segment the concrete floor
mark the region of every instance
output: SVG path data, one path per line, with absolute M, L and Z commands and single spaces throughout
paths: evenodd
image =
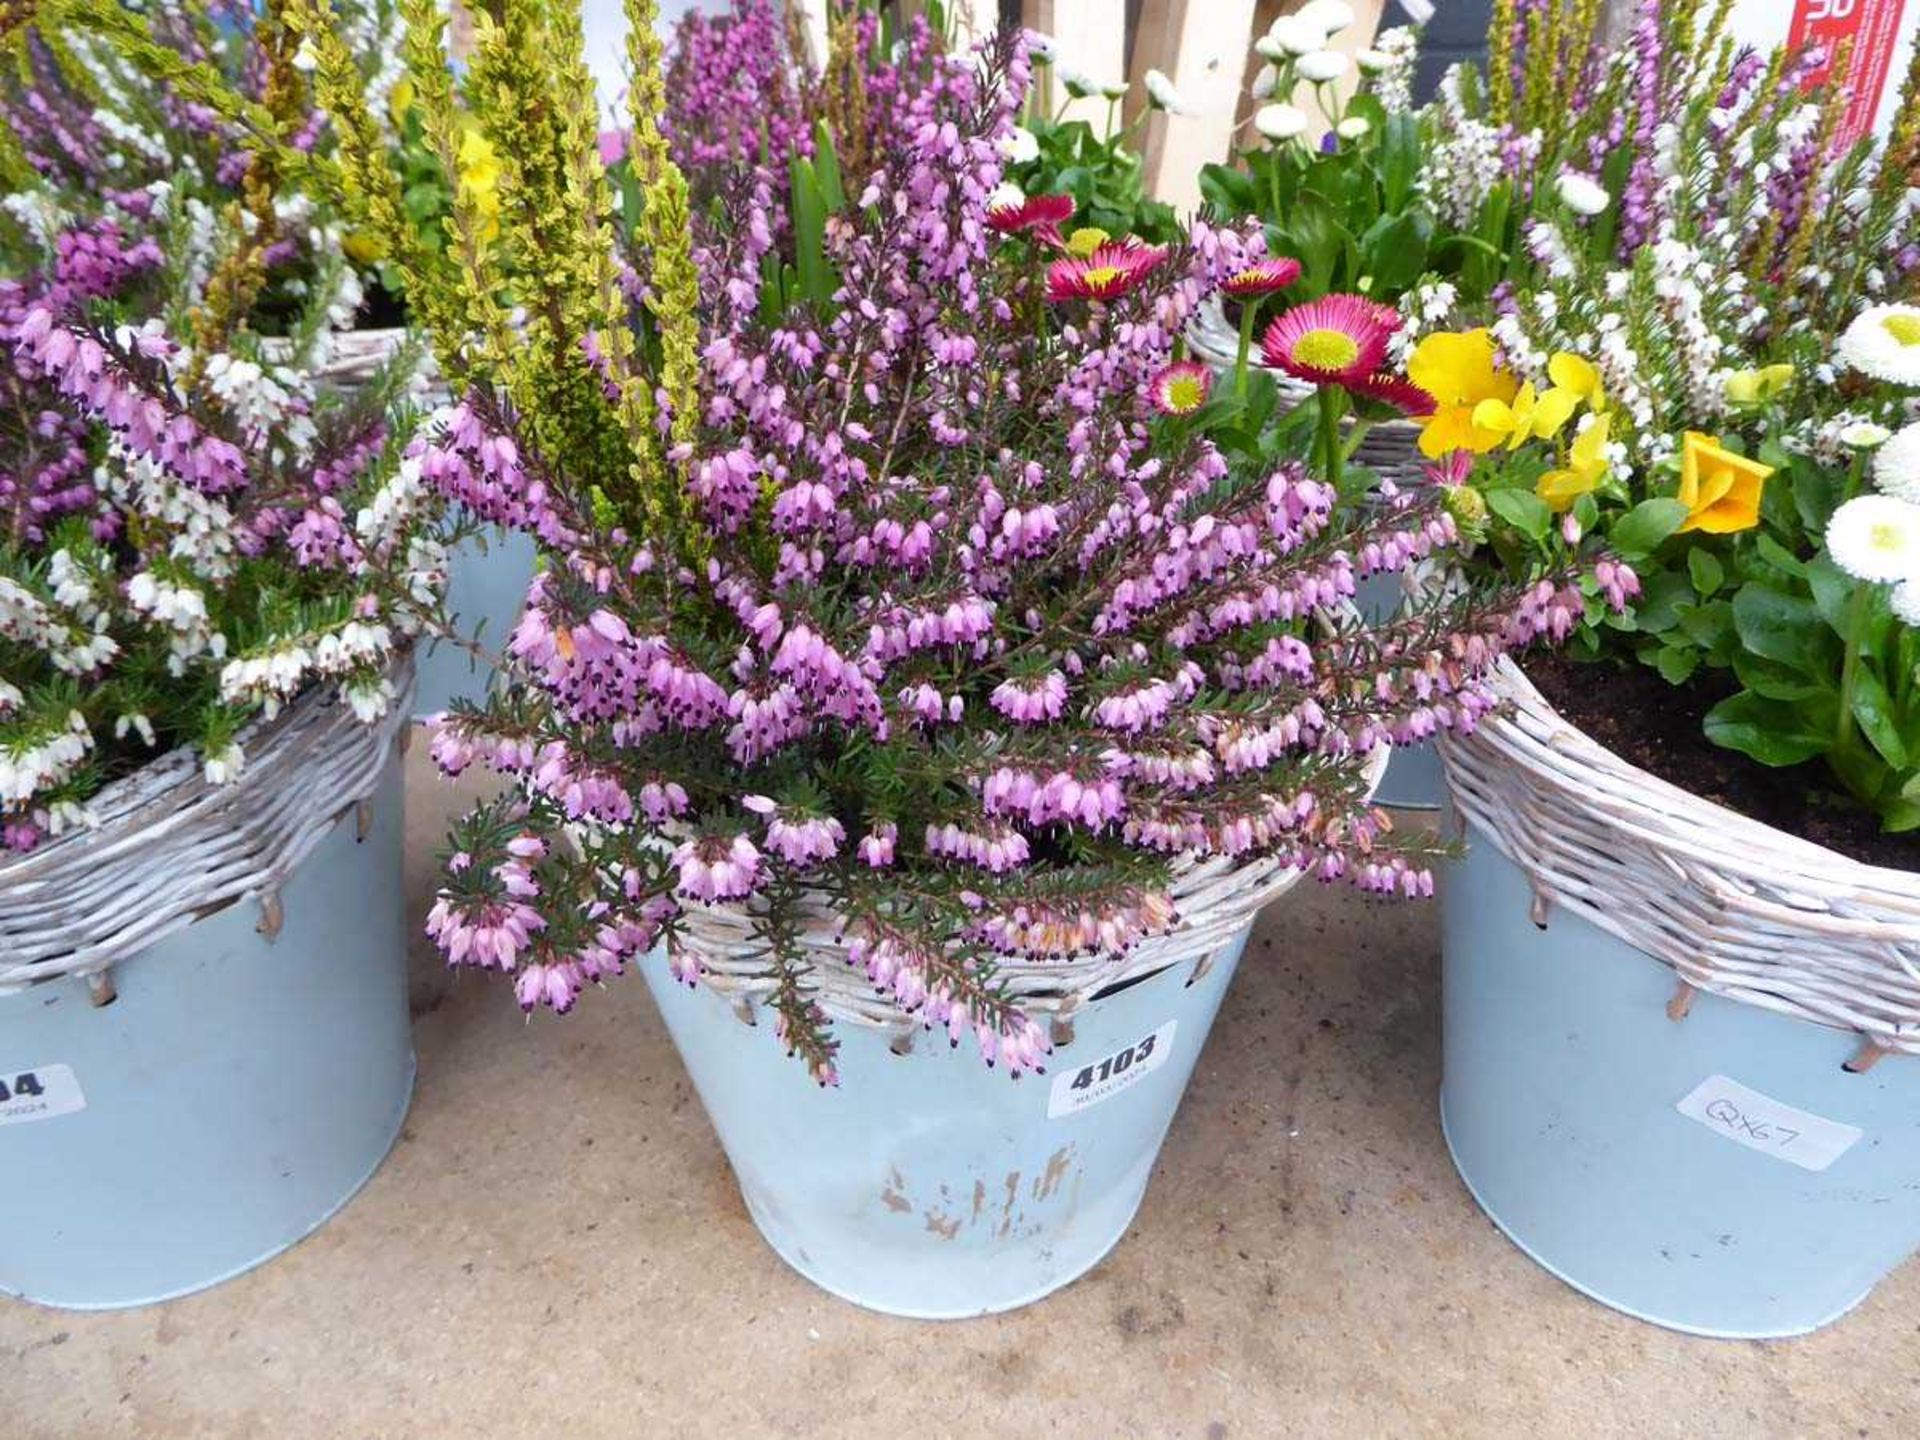
M 448 975 L 415 956 L 419 1089 L 401 1143 L 368 1187 L 337 1219 L 280 1259 L 210 1292 L 140 1312 L 71 1315 L 0 1300 L 0 1440 L 81 1440 L 85 1437 L 889 1436 L 1053 1435 L 1075 1437 L 1463 1436 L 1910 1437 L 1920 1434 L 1920 1264 L 1910 1265 L 1827 1333 L 1785 1344 L 1694 1341 L 1627 1320 L 1577 1295 L 1527 1261 L 1476 1210 L 1453 1173 L 1438 1131 L 1437 913 L 1310 887 L 1270 910 L 1241 969 L 1133 1230 L 1094 1272 L 1044 1303 L 1010 1316 L 940 1326 L 862 1312 L 812 1289 L 762 1245 L 644 989 L 636 980 L 589 997 L 572 1017 L 525 1023 L 498 980 Z M 430 778 L 418 746 L 410 762 L 414 909 L 422 914 L 453 793 Z

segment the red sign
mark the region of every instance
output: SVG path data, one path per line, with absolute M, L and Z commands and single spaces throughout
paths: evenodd
M 1851 96 L 1835 142 L 1842 146 L 1849 145 L 1872 129 L 1898 46 L 1906 0 L 1797 0 L 1788 45 L 1794 51 L 1811 44 L 1821 45 L 1829 59 L 1808 81 L 1809 88 L 1828 80 L 1832 61 L 1842 44 L 1850 42 L 1850 57 L 1844 82 Z

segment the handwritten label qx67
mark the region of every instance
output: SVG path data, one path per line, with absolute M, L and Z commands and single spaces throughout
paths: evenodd
M 1113 1097 L 1136 1083 L 1164 1063 L 1171 1050 L 1177 1022 L 1170 1020 L 1149 1034 L 1091 1062 L 1056 1073 L 1050 1092 L 1048 1118 L 1055 1118 L 1078 1113 Z
M 1766 1155 L 1815 1172 L 1824 1171 L 1859 1140 L 1864 1132 L 1858 1128 L 1798 1109 L 1717 1074 L 1705 1080 L 1676 1105 L 1680 1113 L 1728 1139 Z

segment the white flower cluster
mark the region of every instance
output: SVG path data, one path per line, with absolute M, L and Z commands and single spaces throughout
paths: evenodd
M 368 703 L 369 686 L 393 659 L 393 638 L 386 624 L 352 619 L 322 634 L 279 639 L 271 646 L 227 662 L 219 677 L 221 698 L 230 704 L 259 704 L 269 717 L 316 680 L 347 680 L 348 699 L 359 714 Z M 374 716 L 385 713 L 383 701 Z
M 1371 91 L 1390 114 L 1413 110 L 1413 85 L 1419 53 L 1419 32 L 1412 26 L 1399 26 L 1380 31 L 1372 48 L 1361 52 L 1356 60 L 1362 71 L 1371 76 Z
M 1460 90 L 1466 67 L 1454 66 L 1445 75 L 1432 110 L 1439 122 L 1419 184 L 1438 212 L 1456 229 L 1471 228 L 1492 190 L 1506 177 L 1503 148 L 1506 137 L 1502 130 L 1470 115 Z
M 204 654 L 218 660 L 226 653 L 227 637 L 211 628 L 205 594 L 195 586 L 156 576 L 150 571 L 139 571 L 127 582 L 126 601 L 133 611 L 169 630 L 169 670 L 175 675 L 185 675 L 190 662 Z
M 30 801 L 40 793 L 64 783 L 85 760 L 95 743 L 83 717 L 75 710 L 31 734 L 13 736 L 0 750 L 0 804 L 17 805 Z
M 1390 358 L 1395 367 L 1403 368 L 1419 340 L 1428 334 L 1448 329 L 1456 323 L 1457 289 L 1452 282 L 1432 275 L 1422 277 L 1402 298 L 1398 305 L 1403 323 L 1390 342 Z
M 62 615 L 55 607 L 11 577 L 0 574 L 0 637 L 42 652 L 54 667 L 67 675 L 86 675 L 119 654 L 119 646 L 107 632 L 106 616 L 98 614 L 89 621 Z

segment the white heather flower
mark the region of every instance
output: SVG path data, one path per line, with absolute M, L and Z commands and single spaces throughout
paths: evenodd
M 16 686 L 4 680 L 0 680 L 0 718 L 17 709 L 24 701 L 24 695 Z
M 1282 142 L 1298 138 L 1305 132 L 1309 124 L 1308 116 L 1299 108 L 1287 103 L 1273 103 L 1262 106 L 1254 116 L 1254 128 L 1269 141 Z
M 1312 23 L 1304 21 L 1297 15 L 1284 15 L 1275 20 L 1264 38 L 1287 55 L 1303 56 L 1324 49 L 1326 32 Z
M 1577 171 L 1562 170 L 1556 178 L 1555 187 L 1558 198 L 1577 214 L 1589 217 L 1602 213 L 1612 201 L 1605 187 L 1590 177 Z
M 1893 587 L 1890 597 L 1890 605 L 1894 616 L 1908 626 L 1920 627 L 1920 581 L 1907 581 Z
M 1002 181 L 990 195 L 988 203 L 989 210 L 1003 209 L 1016 210 L 1025 204 L 1027 196 L 1021 186 L 1011 181 Z
M 1297 63 L 1297 71 L 1303 79 L 1316 83 L 1325 83 L 1337 80 L 1346 73 L 1349 62 L 1346 55 L 1338 51 L 1322 49 L 1301 56 Z
M 134 712 L 121 715 L 116 719 L 113 732 L 116 740 L 124 739 L 129 733 L 136 733 L 148 747 L 154 747 L 157 743 L 155 730 L 149 717 L 142 713 Z
M 1920 504 L 1920 422 L 1909 425 L 1884 440 L 1873 460 L 1873 473 L 1875 484 L 1882 493 L 1910 503 Z M 1885 427 L 1856 424 L 1848 429 L 1874 428 L 1886 437 Z M 1847 444 L 1858 443 L 1848 439 Z
M 342 687 L 342 693 L 356 717 L 362 724 L 371 724 L 387 714 L 395 693 L 391 684 L 384 676 L 377 675 L 372 677 L 355 681 Z
M 1920 305 L 1888 304 L 1869 308 L 1852 322 L 1836 344 L 1835 355 L 1846 366 L 1877 379 L 1901 386 L 1920 388 Z
M 1853 449 L 1869 450 L 1878 448 L 1891 438 L 1892 432 L 1885 426 L 1873 421 L 1857 420 L 1843 427 L 1837 435 L 1841 443 Z
M 1005 161 L 1015 165 L 1026 164 L 1037 158 L 1040 152 L 1037 139 L 1032 132 L 1024 127 L 1016 125 L 999 142 L 1000 154 Z
M 1341 139 L 1358 140 L 1367 135 L 1372 127 L 1367 119 L 1361 116 L 1350 116 L 1339 123 L 1336 128 L 1336 132 Z
M 1156 69 L 1149 69 L 1144 75 L 1144 83 L 1151 105 L 1170 114 L 1182 115 L 1188 112 L 1178 91 L 1168 76 Z
M 1308 0 L 1295 14 L 1295 18 L 1302 23 L 1318 26 L 1326 37 L 1340 33 L 1354 25 L 1357 17 L 1352 7 L 1343 0 Z
M 206 782 L 211 785 L 227 785 L 237 780 L 245 769 L 245 757 L 240 745 L 230 741 L 224 748 L 205 758 L 203 771 Z
M 1852 578 L 1871 583 L 1894 583 L 1920 579 L 1920 506 L 1886 495 L 1863 495 L 1848 501 L 1837 509 L 1829 521 L 1824 541 L 1833 561 Z

